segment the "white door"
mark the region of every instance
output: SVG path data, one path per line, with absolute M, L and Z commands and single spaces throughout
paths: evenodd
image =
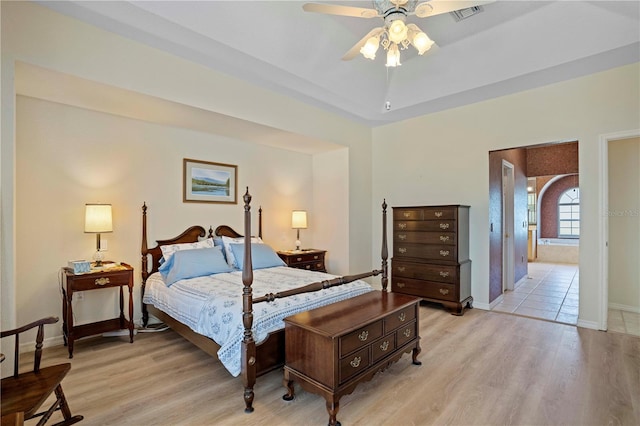
M 502 233 L 503 237 L 502 250 L 503 254 L 502 271 L 502 284 L 503 292 L 506 290 L 514 290 L 515 278 L 515 263 L 514 232 L 514 165 L 502 159 Z

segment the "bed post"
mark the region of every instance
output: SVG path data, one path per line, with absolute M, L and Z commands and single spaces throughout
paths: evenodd
M 252 305 L 252 288 L 253 274 L 251 252 L 251 217 L 250 208 L 251 196 L 248 191 L 248 186 L 244 198 L 244 225 L 245 229 L 244 234 L 244 259 L 242 275 L 243 286 L 243 318 L 244 332 L 242 344 L 242 372 L 244 387 L 245 413 L 251 413 L 253 410 L 252 404 L 254 397 L 254 393 L 253 388 L 256 381 L 257 372 L 256 367 L 256 345 L 252 333 L 253 314 Z
M 381 252 L 382 262 L 382 275 L 381 282 L 383 291 L 387 293 L 388 281 L 388 262 L 387 233 L 387 208 L 386 199 L 383 199 L 382 208 L 382 248 Z
M 146 281 L 149 275 L 148 268 L 148 257 L 147 234 L 147 209 L 146 202 L 143 202 L 142 211 L 142 242 L 141 251 L 142 259 L 141 272 L 142 276 L 141 293 L 142 319 L 143 323 L 143 327 L 147 327 L 149 316 L 147 308 L 143 301 L 144 296 L 145 292 Z
M 262 208 L 260 205 L 258 212 L 259 217 L 258 228 L 259 226 L 258 233 L 258 237 L 262 238 Z

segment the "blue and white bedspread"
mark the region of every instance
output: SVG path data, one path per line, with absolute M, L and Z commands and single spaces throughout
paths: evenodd
M 194 331 L 213 339 L 220 347 L 217 357 L 234 377 L 241 373 L 241 344 L 244 330 L 242 322 L 242 271 L 232 272 L 181 280 L 168 287 L 164 283 L 160 274 L 156 272 L 147 279 L 144 298 L 144 303 L 153 305 L 188 326 Z M 269 333 L 284 327 L 283 318 L 291 315 L 350 298 L 371 291 L 373 287 L 361 280 L 314 292 L 301 294 L 273 301 L 254 304 L 253 337 L 257 344 L 265 340 Z M 254 278 L 252 286 L 254 298 L 298 287 L 315 282 L 337 277 L 329 274 L 286 267 L 274 267 L 254 271 Z

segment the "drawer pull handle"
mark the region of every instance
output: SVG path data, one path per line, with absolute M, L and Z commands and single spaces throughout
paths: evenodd
M 442 217 L 443 213 L 444 212 L 438 211 L 440 212 L 436 212 L 434 213 L 437 218 L 438 218 Z
M 439 237 L 442 242 L 447 242 L 449 240 L 449 236 L 440 235 L 442 236 Z
M 397 268 L 399 272 L 403 272 L 407 269 L 403 266 L 399 266 L 398 268 L 397 266 Z
M 388 350 L 389 346 L 389 341 L 385 341 L 380 345 L 380 349 L 384 352 Z
M 449 276 L 449 272 L 447 271 L 440 271 L 439 274 L 441 277 L 445 278 Z
M 315 255 L 314 258 L 314 260 L 317 260 L 319 258 L 318 255 Z
M 368 337 L 368 331 L 364 330 L 366 331 L 361 332 L 358 336 L 359 340 L 362 341 L 366 341 Z
M 398 247 L 398 252 L 403 254 L 407 252 L 407 249 L 405 248 L 400 247 L 399 249 Z
M 397 282 L 397 287 L 402 288 L 406 287 L 405 286 L 405 283 L 401 282 L 399 282 L 398 284 Z
M 409 328 L 407 328 L 403 333 L 406 338 L 407 336 L 407 338 L 411 336 L 411 329 Z
M 441 223 L 440 222 L 439 227 L 444 230 L 449 228 L 449 223 Z
M 110 279 L 107 277 L 96 278 L 95 283 L 96 285 L 101 286 L 106 285 L 110 283 Z
M 405 234 L 398 234 L 398 238 L 401 240 L 405 240 L 407 237 L 407 235 Z
M 409 212 L 404 212 L 403 215 L 406 219 L 407 218 L 411 217 L 411 213 Z
M 311 265 L 306 265 L 305 267 L 306 269 L 310 269 L 311 267 Z
M 406 223 L 401 222 L 399 223 L 398 224 L 399 229 L 404 229 L 402 230 L 406 229 L 407 225 Z
M 403 312 L 398 315 L 398 319 L 402 322 L 404 322 L 406 318 L 406 316 L 404 312 Z
M 450 252 L 447 250 L 440 250 L 440 255 L 444 257 L 448 256 Z
M 351 362 L 350 360 L 350 365 L 355 368 L 359 367 L 359 366 L 361 362 L 361 357 L 355 357 Z
M 440 288 L 439 291 L 442 295 L 447 295 L 449 292 L 449 290 L 447 289 Z

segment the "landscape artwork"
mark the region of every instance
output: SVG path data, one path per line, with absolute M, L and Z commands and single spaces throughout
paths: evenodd
M 233 165 L 189 159 L 183 159 L 183 202 L 198 202 L 221 203 L 228 203 L 237 204 L 237 166 Z

